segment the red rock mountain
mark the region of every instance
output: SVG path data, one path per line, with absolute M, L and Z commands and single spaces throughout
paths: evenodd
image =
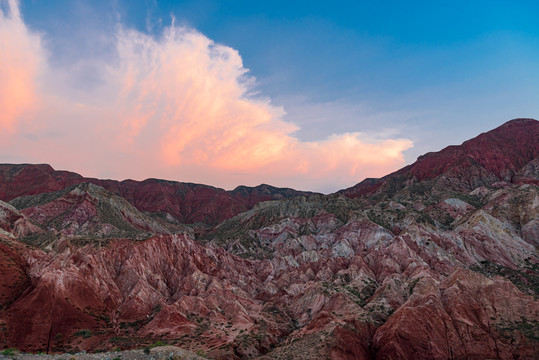
M 482 185 L 488 185 L 500 181 L 515 183 L 533 183 L 537 185 L 537 175 L 539 151 L 539 121 L 532 119 L 514 119 L 493 130 L 482 134 L 457 146 L 449 146 L 438 152 L 431 152 L 419 157 L 416 162 L 380 179 L 367 179 L 350 188 L 340 191 L 350 197 L 375 194 L 380 188 L 380 192 L 401 188 L 411 183 L 427 180 L 439 180 L 441 186 L 448 187 L 460 191 L 470 191 Z M 525 166 L 535 160 L 535 177 L 525 172 Z
M 189 223 L 202 222 L 208 224 L 215 224 L 251 208 L 260 201 L 282 199 L 294 196 L 311 194 L 286 188 L 278 188 L 263 184 L 256 187 L 241 186 L 231 191 L 227 191 L 207 185 L 152 179 L 141 181 L 127 180 L 121 181 L 85 178 L 78 174 L 67 171 L 56 171 L 49 165 L 36 165 L 24 164 L 20 165 L 6 164 L 0 164 L 0 200 L 9 201 L 19 196 L 32 195 L 61 190 L 70 186 L 83 183 L 91 183 L 102 187 L 111 192 L 124 198 L 141 211 L 168 213 L 181 223 Z
M 144 181 L 131 188 L 123 182 L 81 183 L 76 174 L 36 168 L 44 166 L 4 166 L 1 192 L 10 202 L 0 202 L 0 348 L 14 347 L 26 351 L 56 353 L 138 348 L 163 341 L 217 359 L 539 359 L 539 192 L 537 120 L 515 120 L 465 143 L 420 158 L 416 163 L 382 179 L 369 181 L 374 187 L 360 193 L 298 196 L 259 203 L 260 196 L 274 196 L 275 188 L 238 188 L 232 192 L 217 192 L 242 203 L 249 210 L 233 215 L 210 214 L 227 219 L 201 233 L 194 225 L 178 224 L 179 214 L 208 214 L 195 207 L 208 202 L 187 201 L 192 208 L 184 210 L 186 195 L 174 200 L 173 193 L 154 189 L 159 180 L 148 180 L 151 191 L 142 192 Z M 144 199 L 147 193 L 163 194 L 149 211 L 132 199 Z M 179 189 L 183 184 L 163 182 L 164 188 Z M 46 181 L 38 182 L 27 174 L 34 172 Z M 164 208 L 176 203 L 177 212 Z

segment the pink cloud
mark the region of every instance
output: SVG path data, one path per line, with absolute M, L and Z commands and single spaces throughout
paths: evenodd
M 21 18 L 17 2 L 13 0 L 9 0 L 9 11 L 5 14 L 0 7 L 0 110 L 0 125 L 3 135 L 8 135 L 12 133 L 24 115 L 38 103 L 39 99 L 36 93 L 36 82 L 42 65 L 43 53 L 39 37 L 28 31 Z
M 228 188 L 241 184 L 256 185 L 262 182 L 305 189 L 332 190 L 351 185 L 369 176 L 381 176 L 403 164 L 403 151 L 412 146 L 411 140 L 403 139 L 368 140 L 360 133 L 335 134 L 320 142 L 304 142 L 293 135 L 299 127 L 283 121 L 284 109 L 271 104 L 269 99 L 253 96 L 254 78 L 250 77 L 238 52 L 230 47 L 217 44 L 193 29 L 171 26 L 158 38 L 132 30 L 120 30 L 115 37 L 117 54 L 113 63 L 95 65 L 104 69 L 106 76 L 96 89 L 75 96 L 59 79 L 69 79 L 69 71 L 48 66 L 37 35 L 28 30 L 18 14 L 17 4 L 11 0 L 11 15 L 0 14 L 0 46 L 7 50 L 0 53 L 3 66 L 0 75 L 8 80 L 0 83 L 0 100 L 5 102 L 0 124 L 14 131 L 15 146 L 8 148 L 0 144 L 1 152 L 16 154 L 29 162 L 46 162 L 58 167 L 81 172 L 85 175 L 141 179 L 152 177 L 205 183 Z M 33 125 L 24 129 L 15 126 L 22 121 Z

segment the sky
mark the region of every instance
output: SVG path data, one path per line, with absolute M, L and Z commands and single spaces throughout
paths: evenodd
M 518 117 L 539 118 L 539 4 L 535 1 L 284 1 L 34 0 L 0 0 L 0 163 L 44 163 L 87 176 L 121 180 L 154 178 L 201 183 L 231 189 L 239 185 L 255 186 L 261 183 L 327 193 L 354 185 L 367 177 L 380 177 L 415 161 L 418 156 L 464 141 Z

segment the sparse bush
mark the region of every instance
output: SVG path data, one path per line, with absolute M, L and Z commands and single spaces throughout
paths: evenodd
M 153 344 L 150 345 L 143 348 L 143 352 L 146 354 L 150 354 L 152 348 L 158 347 L 160 346 L 164 346 L 168 345 L 167 343 L 160 341 L 158 341 Z
M 0 354 L 8 356 L 12 356 L 15 355 L 15 349 L 11 348 L 10 348 L 3 350 Z
M 160 341 L 158 341 L 152 345 L 151 344 L 151 348 L 152 348 L 160 346 L 164 346 L 168 345 L 167 343 Z
M 91 337 L 93 336 L 93 332 L 91 330 L 87 329 L 84 329 L 80 330 L 73 335 L 78 336 L 86 339 Z
M 75 354 L 80 352 L 79 346 L 78 348 L 76 345 L 76 347 L 69 349 L 67 352 L 71 354 Z

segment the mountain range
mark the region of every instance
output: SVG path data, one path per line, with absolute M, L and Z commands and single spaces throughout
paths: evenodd
M 367 179 L 352 187 L 327 195 L 269 186 L 241 187 L 229 191 L 205 185 L 152 179 L 116 181 L 85 178 L 73 172 L 54 170 L 50 165 L 0 164 L 0 348 L 13 347 L 25 352 L 68 353 L 134 349 L 166 343 L 215 359 L 539 359 L 539 122 L 532 119 L 515 119 L 463 143 L 421 156 L 414 163 L 380 179 Z

